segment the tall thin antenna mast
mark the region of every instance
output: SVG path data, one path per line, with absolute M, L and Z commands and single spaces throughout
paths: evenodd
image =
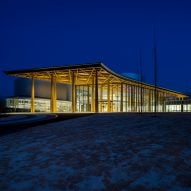
M 140 68 L 139 74 L 140 72 L 140 93 L 141 91 L 140 96 L 140 113 L 142 113 L 143 102 L 143 98 L 142 85 L 143 80 L 142 75 L 142 58 L 141 49 L 139 53 L 140 54 L 139 57 L 140 55 L 140 60 L 138 61 L 140 61 L 139 65 L 140 63 L 139 68 L 140 66 L 139 70 Z
M 153 33 L 154 43 L 153 51 L 154 63 L 154 109 L 155 115 L 158 110 L 158 97 L 157 90 L 158 74 L 157 59 L 157 50 L 156 39 L 156 35 L 155 26 L 154 29 Z

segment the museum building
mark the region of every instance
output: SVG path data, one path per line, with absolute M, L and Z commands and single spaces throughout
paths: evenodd
M 43 68 L 39 68 L 23 70 L 5 71 L 6 75 L 14 76 L 20 78 L 26 78 L 29 80 L 23 80 L 17 79 L 15 83 L 15 93 L 14 97 L 7 98 L 6 103 L 7 107 L 17 111 L 46 112 L 141 112 L 162 112 L 171 111 L 171 105 L 168 105 L 169 102 L 175 100 L 182 100 L 187 97 L 185 94 L 164 88 L 154 86 L 116 73 L 102 63 L 71 65 L 67 66 Z

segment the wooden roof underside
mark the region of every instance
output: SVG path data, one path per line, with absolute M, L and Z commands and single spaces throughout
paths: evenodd
M 34 79 L 41 80 L 46 80 L 50 81 L 52 76 L 56 77 L 56 82 L 60 83 L 71 84 L 72 82 L 72 76 L 74 73 L 75 83 L 77 85 L 85 85 L 92 84 L 92 79 L 95 75 L 96 69 L 97 71 L 98 79 L 98 83 L 103 85 L 108 83 L 109 82 L 114 84 L 119 83 L 123 83 L 136 86 L 140 86 L 142 84 L 142 87 L 145 88 L 149 89 L 154 90 L 154 86 L 144 83 L 141 83 L 138 81 L 122 76 L 114 72 L 101 63 L 97 63 L 95 64 L 85 64 L 81 65 L 65 66 L 61 67 L 45 68 L 26 70 L 8 71 L 4 72 L 8 75 L 25 78 L 30 78 L 34 77 Z M 166 93 L 171 94 L 178 97 L 187 97 L 187 96 L 181 93 L 163 88 L 158 87 L 157 89 L 158 91 Z

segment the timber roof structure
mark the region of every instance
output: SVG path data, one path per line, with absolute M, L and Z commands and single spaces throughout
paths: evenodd
M 71 84 L 72 82 L 72 73 L 75 74 L 75 84 L 78 85 L 85 85 L 92 84 L 92 78 L 95 74 L 95 71 L 97 71 L 98 77 L 98 84 L 107 84 L 108 81 L 113 84 L 118 83 L 123 83 L 136 86 L 140 86 L 140 85 L 144 88 L 155 90 L 155 86 L 150 84 L 138 81 L 121 75 L 115 72 L 110 69 L 104 64 L 100 62 L 97 63 L 89 63 L 85 64 L 71 65 L 55 67 L 42 68 L 38 68 L 19 70 L 5 71 L 5 74 L 12 76 L 24 78 L 32 78 L 39 80 L 46 80 L 50 81 L 52 76 L 56 77 L 56 82 L 60 83 Z M 187 97 L 185 94 L 175 91 L 171 90 L 165 88 L 157 87 L 157 91 L 158 90 L 165 93 L 169 93 L 175 96 L 182 98 Z

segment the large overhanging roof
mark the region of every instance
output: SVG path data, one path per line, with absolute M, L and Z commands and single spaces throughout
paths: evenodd
M 118 74 L 111 70 L 102 63 L 87 63 L 89 64 L 71 65 L 58 67 L 40 68 L 22 70 L 6 71 L 4 72 L 8 75 L 25 78 L 32 78 L 40 80 L 51 80 L 52 75 L 53 76 L 55 77 L 57 82 L 61 83 L 70 84 L 72 83 L 72 75 L 74 72 L 75 76 L 75 81 L 76 85 L 92 84 L 92 77 L 95 76 L 95 71 L 97 71 L 98 76 L 99 80 L 99 84 L 103 84 L 103 85 L 108 83 L 108 81 L 111 83 L 124 83 L 132 85 L 139 86 L 137 85 L 150 89 L 154 89 L 155 87 L 152 85 L 140 82 L 123 76 Z M 187 97 L 187 96 L 179 92 L 159 87 L 156 88 L 162 92 L 173 94 L 174 96 L 183 97 Z

